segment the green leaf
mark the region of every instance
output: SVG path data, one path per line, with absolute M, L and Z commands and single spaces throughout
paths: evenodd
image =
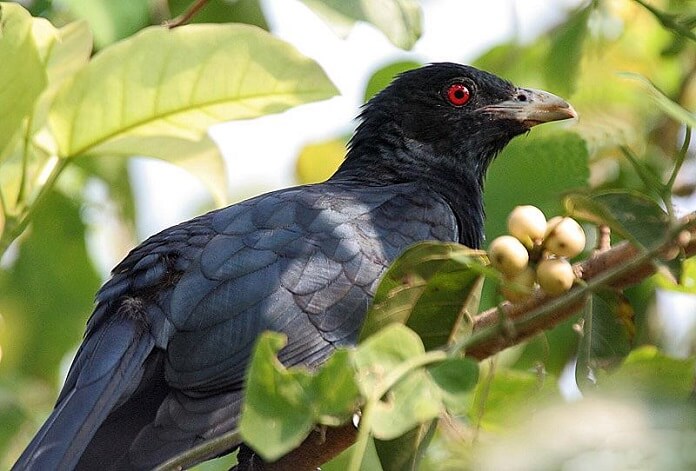
M 582 386 L 592 382 L 591 378 L 596 376 L 597 369 L 612 369 L 623 360 L 631 352 L 632 339 L 635 334 L 635 326 L 633 322 L 633 310 L 626 297 L 619 292 L 608 290 L 602 290 L 595 293 L 586 303 L 582 338 L 576 368 L 576 377 L 578 385 Z
M 355 378 L 355 371 L 352 366 L 352 356 L 348 350 L 338 350 L 323 364 L 311 383 L 311 391 L 313 398 L 314 415 L 318 422 L 328 425 L 337 425 L 350 418 L 357 405 L 357 399 L 360 393 Z
M 466 402 L 471 391 L 477 384 L 479 377 L 479 367 L 477 362 L 469 358 L 450 358 L 440 363 L 429 367 L 428 371 L 434 382 L 438 385 L 442 392 L 444 402 L 450 410 L 457 410 Z
M 537 404 L 556 399 L 560 397 L 556 383 L 551 376 L 545 376 L 514 370 L 496 370 L 492 379 L 486 378 L 478 383 L 470 416 L 473 421 L 479 421 L 481 426 L 491 431 L 504 430 L 509 426 L 511 414 L 530 408 Z
M 329 178 L 337 169 L 343 161 L 346 151 L 346 146 L 347 138 L 336 138 L 332 139 L 308 144 L 301 149 L 296 161 L 296 176 L 299 182 L 303 184 L 322 182 Z
M 206 186 L 213 196 L 216 204 L 221 205 L 227 204 L 228 196 L 225 162 L 217 145 L 206 133 L 198 140 L 156 135 L 148 136 L 131 133 L 115 141 L 109 141 L 100 147 L 100 154 L 129 156 L 136 155 L 145 147 L 149 149 L 148 156 L 163 160 L 178 166 L 197 177 Z
M 385 327 L 378 332 L 361 342 L 354 355 L 354 363 L 358 372 L 358 383 L 361 391 L 366 398 L 378 398 L 388 387 L 388 377 L 393 370 L 407 360 L 420 355 L 425 352 L 422 342 L 418 335 L 406 326 L 399 324 L 393 324 Z
M 672 100 L 663 92 L 658 88 L 647 78 L 639 74 L 631 72 L 623 72 L 619 75 L 637 81 L 648 91 L 649 95 L 658 107 L 672 118 L 692 128 L 696 128 L 696 113 L 687 110 Z
M 308 373 L 296 375 L 289 372 L 277 359 L 277 354 L 286 343 L 286 338 L 283 334 L 272 332 L 265 332 L 259 339 L 249 367 L 245 401 L 239 427 L 245 442 L 254 449 L 266 460 L 277 459 L 300 444 L 311 430 L 314 424 L 310 406 L 305 400 L 303 388 Z
M 573 13 L 566 22 L 551 35 L 551 46 L 547 56 L 546 65 L 543 69 L 546 82 L 552 89 L 565 96 L 570 96 L 574 92 L 580 72 L 580 65 L 582 61 L 582 48 L 587 32 L 588 19 L 594 8 L 593 3 Z
M 0 65 L 0 110 L 2 110 L 2 119 L 0 119 L 0 156 L 7 154 L 7 147 L 13 143 L 14 137 L 27 117 L 31 114 L 34 104 L 47 83 L 46 71 L 33 37 L 32 30 L 34 20 L 26 10 L 16 3 L 0 3 Z
M 384 471 L 396 471 L 415 470 L 419 469 L 419 465 L 423 449 L 431 440 L 437 425 L 437 419 L 420 425 L 392 440 L 373 440 L 381 466 Z
M 376 402 L 371 430 L 375 438 L 385 440 L 393 439 L 413 429 L 417 425 L 438 417 L 442 407 L 442 400 L 439 387 L 434 383 L 425 370 L 419 369 L 410 373 L 395 385 L 383 399 Z
M 59 29 L 52 29 L 56 39 L 52 44 L 47 54 L 46 65 L 46 70 L 48 77 L 48 86 L 42 95 L 33 116 L 34 126 L 34 132 L 44 125 L 47 118 L 49 107 L 60 87 L 88 63 L 92 50 L 92 35 L 88 25 L 85 21 L 77 21 L 66 25 Z
M 262 9 L 259 0 L 212 0 L 206 3 L 205 7 L 198 11 L 192 19 L 192 23 L 243 23 L 257 26 L 265 30 L 269 29 Z M 172 17 L 176 17 L 188 9 L 192 4 L 191 0 L 168 0 L 169 9 Z
M 603 224 L 609 226 L 615 233 L 641 247 L 649 249 L 661 243 L 669 230 L 669 218 L 666 212 L 652 199 L 632 190 L 611 190 L 590 194 L 575 193 L 567 196 L 564 201 L 565 206 L 570 216 L 589 221 L 596 224 Z
M 422 16 L 418 2 L 411 0 L 385 0 L 378 2 L 367 0 L 301 0 L 337 31 L 339 35 L 345 36 L 349 30 L 356 21 L 365 21 L 372 24 L 382 32 L 395 45 L 403 49 L 411 49 L 420 37 L 421 31 Z
M 301 368 L 286 369 L 277 358 L 278 353 L 286 343 L 286 336 L 275 332 L 265 332 L 259 339 L 250 363 L 242 417 L 240 423 L 240 431 L 246 443 L 253 448 L 266 460 L 275 460 L 298 446 L 312 430 L 315 424 L 340 425 L 349 419 L 356 408 L 359 396 L 350 352 L 343 350 L 336 351 L 314 375 Z
M 444 346 L 457 334 L 464 335 L 471 327 L 471 315 L 475 314 L 476 303 L 480 289 L 480 275 L 491 272 L 475 257 L 477 252 L 458 244 L 431 242 L 424 242 L 409 248 L 393 263 L 381 281 L 363 325 L 360 338 L 364 340 L 388 324 L 396 322 L 405 324 L 418 333 L 428 349 Z
M 64 0 L 73 15 L 88 22 L 94 34 L 96 47 L 99 49 L 135 33 L 149 24 L 149 3 L 141 0 L 121 0 L 117 1 L 105 0 Z
M 660 352 L 653 346 L 644 346 L 631 352 L 619 369 L 612 374 L 603 375 L 598 378 L 598 385 L 601 391 L 616 391 L 626 394 L 641 396 L 649 399 L 680 400 L 685 400 L 693 394 L 695 357 L 683 359 L 669 357 Z
M 31 228 L 23 238 L 18 257 L 10 267 L 0 271 L 0 309 L 7 329 L 0 329 L 0 342 L 3 348 L 2 368 L 13 368 L 55 382 L 59 364 L 68 351 L 79 343 L 86 320 L 93 308 L 92 299 L 101 282 L 90 260 L 85 243 L 85 226 L 80 216 L 81 204 L 53 191 L 36 210 Z M 4 342 L 1 333 L 11 333 L 11 343 Z
M 400 61 L 389 64 L 381 68 L 372 74 L 366 86 L 364 97 L 364 101 L 366 102 L 379 92 L 388 86 L 396 76 L 406 71 L 420 67 L 422 64 L 418 62 L 409 60 L 405 61 Z
M 585 186 L 589 175 L 587 146 L 582 138 L 571 132 L 555 132 L 543 134 L 534 131 L 530 136 L 512 141 L 490 167 L 486 181 L 484 199 L 487 216 L 485 225 L 487 238 L 491 240 L 507 232 L 506 223 L 508 215 L 516 205 L 529 204 L 539 207 L 548 218 L 561 212 L 560 196 L 570 189 Z M 511 177 L 520 182 L 530 182 L 527 184 L 512 184 Z
M 124 142 L 125 151 L 149 156 L 158 153 L 150 139 L 163 136 L 196 142 L 202 138 L 209 126 L 226 120 L 250 118 L 282 111 L 293 106 L 330 97 L 336 93 L 336 89 L 316 63 L 302 56 L 290 46 L 255 27 L 243 25 L 189 25 L 171 30 L 160 27 L 148 28 L 129 38 L 102 51 L 59 92 L 49 117 L 50 123 L 58 144 L 59 155 L 66 158 L 84 154 L 117 153 L 120 143 Z

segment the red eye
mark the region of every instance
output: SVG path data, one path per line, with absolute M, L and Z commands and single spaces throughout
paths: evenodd
M 448 87 L 447 92 L 447 98 L 449 102 L 453 105 L 458 106 L 463 106 L 469 101 L 470 97 L 470 91 L 464 84 L 460 83 L 454 83 Z

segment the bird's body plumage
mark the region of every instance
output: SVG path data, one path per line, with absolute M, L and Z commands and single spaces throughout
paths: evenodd
M 518 90 L 507 82 L 473 68 L 451 64 L 437 64 L 407 74 L 376 97 L 365 109 L 345 163 L 328 182 L 276 191 L 204 215 L 160 232 L 139 245 L 114 269 L 112 278 L 98 292 L 96 307 L 53 414 L 19 460 L 16 469 L 147 469 L 202 441 L 235 428 L 239 417 L 246 370 L 256 338 L 266 329 L 286 333 L 289 343 L 279 354 L 283 364 L 317 366 L 337 347 L 354 343 L 381 274 L 404 249 L 421 240 L 456 241 L 475 248 L 481 245 L 483 234 L 482 183 L 488 163 L 511 138 L 529 129 L 515 120 L 501 121 L 479 110 L 511 98 Z M 475 100 L 470 110 L 449 106 L 441 90 L 455 79 L 469 85 Z

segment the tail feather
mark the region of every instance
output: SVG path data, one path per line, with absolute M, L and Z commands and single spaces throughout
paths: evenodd
M 142 365 L 154 347 L 154 340 L 141 323 L 131 319 L 115 318 L 109 320 L 89 337 L 79 351 L 55 409 L 14 466 L 13 470 L 73 470 L 88 444 L 115 405 L 124 400 L 123 396 L 133 392 L 142 378 Z

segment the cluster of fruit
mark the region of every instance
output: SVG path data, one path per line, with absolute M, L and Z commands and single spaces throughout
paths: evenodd
M 582 252 L 585 246 L 585 234 L 581 226 L 572 218 L 557 216 L 548 221 L 540 209 L 530 205 L 516 206 L 510 214 L 507 222 L 509 235 L 500 236 L 492 241 L 488 251 L 491 264 L 503 274 L 502 292 L 505 298 L 512 302 L 520 302 L 528 297 L 537 283 L 545 293 L 551 296 L 557 296 L 569 290 L 575 281 L 575 276 L 572 266 L 568 260 Z

